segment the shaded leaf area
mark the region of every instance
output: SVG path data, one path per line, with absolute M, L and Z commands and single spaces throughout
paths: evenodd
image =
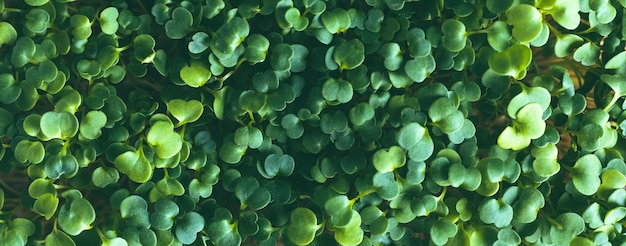
M 626 144 L 626 100 L 625 1 L 404 0 L 285 0 L 123 1 L 24 0 L 0 2 L 0 241 L 2 245 L 246 245 L 611 245 L 626 242 L 623 222 L 626 215 Z

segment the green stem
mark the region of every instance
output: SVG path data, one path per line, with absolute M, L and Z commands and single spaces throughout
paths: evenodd
M 370 189 L 364 191 L 360 193 L 355 197 L 349 200 L 350 204 L 351 208 L 353 204 L 361 198 L 365 196 L 375 192 L 376 190 L 374 188 L 370 188 Z
M 608 112 L 617 101 L 619 98 L 619 96 L 614 94 L 613 97 L 607 106 L 604 107 L 606 108 L 603 108 L 603 111 Z

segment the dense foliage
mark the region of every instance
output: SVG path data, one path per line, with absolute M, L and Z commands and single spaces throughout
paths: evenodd
M 626 101 L 626 0 L 155 0 L 76 1 L 72 0 L 0 1 L 0 241 L 2 245 L 179 245 L 183 244 L 227 246 L 245 244 L 274 245 L 519 245 L 624 245 L 626 206 Z

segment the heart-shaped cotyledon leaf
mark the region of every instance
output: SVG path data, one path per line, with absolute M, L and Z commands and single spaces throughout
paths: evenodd
M 350 28 L 351 22 L 350 14 L 346 10 L 339 8 L 334 9 L 325 11 L 321 16 L 321 20 L 326 30 L 332 34 L 340 33 L 344 32 Z
M 438 127 L 443 132 L 447 134 L 455 132 L 462 128 L 465 119 L 462 112 L 457 109 L 454 102 L 450 99 L 446 97 L 442 97 L 434 101 L 431 105 L 429 109 L 428 114 L 432 121 L 434 125 Z
M 288 176 L 292 174 L 295 168 L 295 160 L 289 155 L 270 154 L 266 158 L 262 168 L 259 168 L 260 174 L 267 178 L 272 178 L 278 175 L 284 176 Z
M 116 33 L 119 27 L 119 25 L 117 19 L 119 16 L 119 12 L 117 8 L 113 7 L 108 7 L 101 11 L 99 16 L 100 26 L 103 33 L 107 34 L 112 35 Z
M 535 159 L 532 164 L 534 172 L 538 175 L 542 177 L 549 177 L 556 174 L 560 170 L 560 166 L 557 160 L 558 154 L 558 150 L 554 144 L 551 143 L 542 148 L 532 147 L 531 154 Z
M 339 66 L 340 70 L 350 70 L 354 69 L 363 63 L 365 58 L 364 49 L 364 44 L 358 39 L 354 39 L 342 42 L 334 48 L 332 55 L 333 61 Z
M 23 163 L 30 162 L 28 163 L 37 164 L 43 161 L 45 155 L 45 151 L 44 147 L 42 143 L 38 141 L 31 142 L 31 141 L 25 139 L 20 141 L 15 147 L 14 156 L 17 161 Z
M 246 20 L 240 17 L 235 17 L 228 22 L 223 25 L 217 30 L 211 43 L 211 48 L 214 53 L 220 57 L 224 55 L 232 54 L 236 49 L 245 39 L 249 34 L 250 30 L 250 26 Z
M 285 16 L 284 17 L 287 22 L 292 25 L 293 29 L 297 31 L 302 31 L 307 28 L 309 24 L 309 20 L 306 16 L 302 16 L 299 10 L 299 9 L 292 7 L 285 12 Z
M 30 32 L 41 34 L 39 33 L 44 33 L 48 27 L 48 23 L 50 20 L 50 16 L 48 12 L 41 8 L 34 8 L 26 14 L 26 21 L 25 26 Z
M 322 227 L 317 224 L 317 219 L 314 213 L 310 209 L 306 208 L 298 207 L 292 211 L 290 216 L 291 224 L 287 228 L 287 237 L 289 240 L 297 245 L 309 245 L 315 238 L 316 232 Z
M 107 121 L 106 114 L 101 111 L 90 111 L 83 118 L 79 128 L 81 136 L 82 136 L 88 139 L 96 139 L 100 136 L 102 132 L 102 128 L 106 125 Z
M 345 103 L 349 102 L 352 98 L 354 93 L 352 85 L 349 81 L 338 79 L 328 78 L 324 83 L 322 90 L 322 95 L 327 101 L 332 102 Z
M 173 124 L 168 121 L 156 121 L 150 128 L 147 133 L 146 138 L 147 143 L 154 149 L 155 153 L 159 158 L 166 159 L 171 157 L 179 153 L 181 149 L 183 144 L 181 136 L 173 130 Z
M 580 5 L 578 1 L 558 0 L 552 1 L 542 1 L 540 2 L 549 5 L 547 6 L 538 5 L 544 13 L 549 13 L 559 25 L 570 30 L 576 29 L 579 26 L 581 17 L 579 12 L 580 10 Z
M 543 15 L 534 6 L 526 4 L 520 4 L 509 9 L 506 13 L 506 22 L 513 26 L 512 34 L 515 39 L 521 42 L 528 42 L 532 41 L 540 35 L 542 29 Z
M 490 224 L 494 224 L 496 227 L 501 228 L 509 225 L 513 218 L 513 208 L 508 204 L 501 199 L 489 199 L 481 204 L 478 209 L 479 211 L 479 216 L 480 220 L 486 223 Z
M 465 25 L 461 21 L 454 19 L 447 19 L 442 25 L 441 29 L 443 34 L 441 41 L 444 48 L 451 52 L 457 52 L 461 50 L 465 47 L 467 38 Z
M 91 224 L 95 221 L 96 215 L 95 211 L 92 205 L 88 200 L 83 198 L 81 193 L 77 190 L 69 190 L 62 193 L 62 195 L 66 201 L 59 209 L 58 218 L 58 224 L 64 231 L 73 236 L 77 236 L 84 231 L 92 228 Z
M 202 231 L 204 227 L 205 223 L 205 219 L 199 214 L 195 212 L 188 212 L 182 216 L 179 220 L 177 220 L 176 226 L 174 230 L 176 237 L 181 243 L 186 244 L 191 244 L 196 241 L 198 232 Z
M 499 136 L 497 142 L 501 148 L 506 149 L 520 150 L 529 146 L 531 139 L 536 139 L 543 135 L 546 125 L 542 118 L 543 112 L 542 106 L 537 103 L 530 103 L 518 111 L 516 119 L 513 120 L 513 126 L 507 126 L 503 132 Z
M 62 112 L 58 113 L 56 112 L 50 111 L 45 113 L 41 116 L 40 125 L 41 133 L 49 139 L 59 138 L 60 139 L 68 139 L 74 136 L 78 132 L 79 126 L 78 120 L 75 115 L 68 112 Z
M 148 181 L 152 176 L 154 169 L 152 165 L 142 152 L 127 151 L 115 158 L 113 163 L 119 172 L 125 174 L 133 181 L 139 183 L 144 183 Z
M 591 195 L 595 194 L 599 187 L 601 183 L 600 175 L 602 171 L 602 165 L 600 161 L 596 155 L 592 154 L 588 154 L 583 156 L 577 160 L 575 165 L 571 169 L 567 168 L 572 174 L 572 179 L 574 186 L 581 194 L 586 195 Z
M 15 102 L 19 98 L 22 93 L 22 87 L 15 80 L 12 74 L 6 73 L 2 73 L 4 74 L 0 74 L 0 103 L 9 104 Z
M 392 146 L 388 149 L 381 149 L 374 153 L 373 157 L 373 164 L 377 171 L 381 173 L 390 172 L 405 165 L 406 157 L 405 150 L 398 146 Z
M 204 108 L 201 102 L 197 100 L 191 100 L 187 101 L 180 99 L 172 99 L 167 104 L 167 109 L 171 115 L 178 120 L 176 127 L 181 126 L 188 123 L 194 122 L 200 118 L 203 112 Z
M 253 34 L 248 36 L 246 40 L 247 45 L 245 49 L 243 54 L 247 61 L 254 64 L 255 63 L 263 62 L 266 58 L 269 49 L 270 43 L 268 39 L 264 36 L 260 34 Z
M 505 50 L 497 53 L 490 57 L 488 63 L 490 68 L 495 72 L 500 75 L 508 76 L 512 77 L 516 79 L 521 79 L 525 77 L 527 72 L 526 69 L 530 62 L 532 58 L 532 52 L 528 46 L 521 44 L 516 44 L 511 46 Z
M 2 33 L 2 35 L 0 35 L 0 48 L 5 44 L 10 44 L 14 42 L 17 38 L 17 33 L 15 29 L 11 23 L 5 22 L 0 22 L 0 33 Z
M 184 83 L 192 87 L 197 88 L 202 86 L 207 83 L 211 76 L 212 75 L 210 69 L 203 63 L 197 61 L 193 61 L 190 65 L 181 67 L 179 74 Z
M 190 30 L 193 23 L 193 17 L 191 13 L 186 8 L 182 7 L 178 7 L 172 11 L 172 19 L 167 21 L 165 24 L 165 30 L 167 36 L 173 39 L 181 39 L 187 35 Z

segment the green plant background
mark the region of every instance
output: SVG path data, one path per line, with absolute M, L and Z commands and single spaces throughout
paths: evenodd
M 624 0 L 193 0 L 124 1 L 25 0 L 0 2 L 0 241 L 4 245 L 220 245 L 508 245 L 624 245 L 626 208 L 626 112 L 626 17 Z

